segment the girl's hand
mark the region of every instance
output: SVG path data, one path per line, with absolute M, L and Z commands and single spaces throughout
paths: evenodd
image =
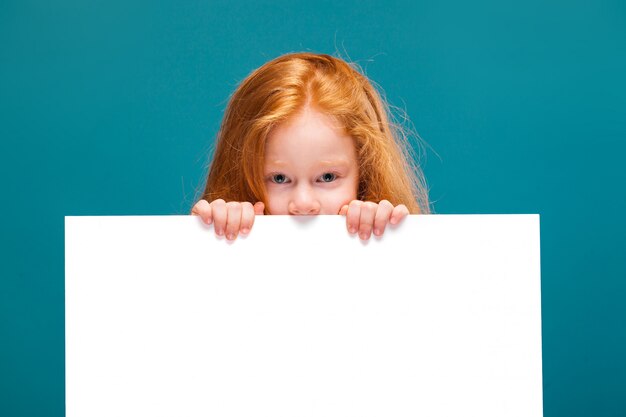
M 367 240 L 371 237 L 372 230 L 375 236 L 381 236 L 383 233 L 387 224 L 396 225 L 407 216 L 409 212 L 406 206 L 401 204 L 394 207 L 389 201 L 383 200 L 379 203 L 369 202 L 365 202 L 358 200 L 353 200 L 348 205 L 344 205 L 339 212 L 340 215 L 346 215 L 346 222 L 349 233 L 353 234 L 358 232 L 360 239 Z
M 258 202 L 253 205 L 249 202 L 226 202 L 222 199 L 215 200 L 210 203 L 204 199 L 197 202 L 192 209 L 191 215 L 200 216 L 207 225 L 214 224 L 215 233 L 219 236 L 225 236 L 229 240 L 235 240 L 239 234 L 246 235 L 250 232 L 254 222 L 255 215 L 262 215 L 264 211 L 264 203 Z

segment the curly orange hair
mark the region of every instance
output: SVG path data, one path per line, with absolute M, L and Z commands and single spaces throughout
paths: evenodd
M 306 105 L 310 105 L 340 122 L 346 133 L 354 139 L 359 165 L 358 200 L 378 202 L 385 199 L 396 205 L 404 203 L 412 214 L 429 212 L 428 196 L 421 170 L 412 160 L 402 129 L 390 125 L 388 107 L 369 80 L 352 65 L 341 59 L 324 54 L 294 53 L 281 56 L 266 63 L 243 80 L 230 98 L 218 135 L 216 147 L 202 198 L 211 201 L 221 198 L 227 201 L 263 201 L 267 207 L 264 179 L 264 157 L 266 140 L 272 128 L 287 120 Z

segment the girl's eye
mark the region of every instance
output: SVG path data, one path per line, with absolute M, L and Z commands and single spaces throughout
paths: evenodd
M 320 178 L 322 182 L 331 182 L 335 180 L 336 179 L 336 175 L 333 173 L 324 173 Z
M 286 182 L 287 179 L 285 175 L 283 174 L 276 174 L 272 176 L 272 180 L 274 183 L 281 184 L 285 182 Z

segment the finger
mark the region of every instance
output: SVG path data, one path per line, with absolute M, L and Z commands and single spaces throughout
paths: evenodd
M 384 233 L 386 226 L 389 221 L 394 208 L 394 206 L 387 200 L 382 200 L 378 205 L 378 209 L 375 216 L 374 223 L 374 231 L 373 231 L 376 236 L 380 236 Z
M 346 223 L 349 233 L 353 234 L 357 232 L 359 227 L 360 216 L 361 206 L 362 202 L 358 200 L 354 200 L 349 203 L 348 208 L 346 214 Z
M 361 206 L 360 220 L 359 227 L 359 235 L 360 239 L 365 240 L 369 239 L 371 235 L 373 228 L 375 216 L 378 208 L 378 204 L 371 202 L 364 202 Z
M 254 205 L 254 214 L 257 215 L 262 215 L 264 214 L 265 206 L 263 202 L 256 202 Z
M 250 231 L 253 225 L 255 217 L 255 209 L 250 202 L 243 202 L 242 205 L 240 231 L 242 235 L 247 235 Z
M 211 202 L 213 220 L 215 232 L 218 236 L 224 236 L 227 219 L 227 209 L 225 201 L 223 199 L 219 199 Z
M 409 213 L 409 212 L 406 206 L 402 204 L 400 204 L 394 208 L 390 219 L 390 223 L 393 225 L 397 224 L 405 218 Z
M 340 210 L 338 214 L 341 215 L 346 215 L 349 206 L 347 205 L 343 205 Z
M 242 204 L 238 202 L 226 202 L 227 211 L 226 234 L 226 238 L 229 240 L 235 240 L 239 233 L 241 221 L 242 209 Z
M 191 215 L 201 216 L 199 217 L 209 226 L 212 222 L 212 214 L 211 205 L 206 200 L 202 199 L 196 203 L 192 209 Z

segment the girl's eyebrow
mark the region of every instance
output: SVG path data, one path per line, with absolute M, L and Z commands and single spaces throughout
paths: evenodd
M 274 160 L 272 161 L 268 161 L 267 164 L 268 165 L 282 167 L 288 166 L 288 163 L 284 161 L 280 160 Z
M 342 159 L 330 160 L 323 160 L 319 161 L 319 165 L 326 166 L 345 166 L 350 165 L 349 161 L 345 159 L 341 158 Z
M 347 159 L 343 158 L 339 158 L 334 160 L 319 160 L 318 165 L 326 167 L 339 166 L 347 166 L 351 164 Z M 290 166 L 287 162 L 282 160 L 271 160 L 266 163 L 267 166 L 277 167 L 278 168 Z

